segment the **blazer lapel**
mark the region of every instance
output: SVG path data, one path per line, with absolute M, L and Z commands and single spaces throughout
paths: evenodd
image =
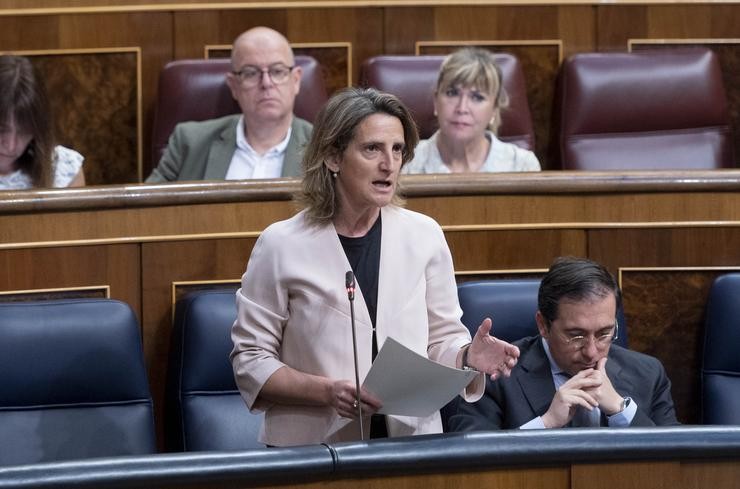
M 634 386 L 630 378 L 622 373 L 622 367 L 610 354 L 606 366 L 606 371 L 607 375 L 615 389 L 620 395 L 625 396 L 635 391 Z
M 233 123 L 221 132 L 220 137 L 211 144 L 210 149 L 208 153 L 204 175 L 204 180 L 224 180 L 226 176 L 227 171 L 236 148 L 236 126 L 238 122 L 238 117 L 235 117 Z
M 534 414 L 538 416 L 544 414 L 550 405 L 555 394 L 555 389 L 549 362 L 543 348 L 540 337 L 537 337 L 524 356 L 520 361 L 521 370 L 516 370 L 517 374 L 517 381 L 521 388 L 524 397 L 527 401 Z
M 380 261 L 378 284 L 378 301 L 376 315 L 376 322 L 379 347 L 389 335 L 388 322 L 383 320 L 390 314 L 400 308 L 395 304 L 399 299 L 398 292 L 399 288 L 409 284 L 403 280 L 404 268 L 392 259 L 396 256 L 402 256 L 401 252 L 395 249 L 396 245 L 401 242 L 397 237 L 405 234 L 408 230 L 397 229 L 398 221 L 393 211 L 383 206 L 381 212 L 382 225 Z
M 295 116 L 294 115 L 292 124 L 291 135 L 285 150 L 281 177 L 290 177 L 298 175 L 302 175 L 301 163 L 302 147 L 301 149 L 302 144 L 299 142 L 297 125 Z

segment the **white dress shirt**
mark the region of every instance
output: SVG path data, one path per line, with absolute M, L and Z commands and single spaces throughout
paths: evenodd
M 284 139 L 262 155 L 258 154 L 246 140 L 244 117 L 239 118 L 236 128 L 236 148 L 225 177 L 226 180 L 254 179 L 277 178 L 281 177 L 284 157 L 292 131 L 289 127 Z

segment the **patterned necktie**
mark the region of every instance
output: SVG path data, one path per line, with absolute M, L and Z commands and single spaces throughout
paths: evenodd
M 581 406 L 577 406 L 576 411 L 571 421 L 570 425 L 573 427 L 600 427 L 600 423 L 601 413 L 599 408 L 595 407 L 590 411 Z

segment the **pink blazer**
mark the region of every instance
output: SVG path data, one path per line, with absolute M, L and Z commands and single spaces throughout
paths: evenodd
M 330 436 L 329 430 L 339 415 L 330 407 L 266 404 L 257 399 L 262 386 L 275 371 L 285 365 L 306 373 L 337 379 L 354 379 L 350 309 L 345 286 L 345 273 L 351 269 L 333 225 L 309 226 L 302 211 L 290 219 L 273 224 L 264 231 L 255 245 L 236 297 L 238 315 L 232 330 L 233 349 L 231 356 L 238 388 L 250 410 L 265 410 L 265 420 L 259 440 L 270 445 L 283 446 L 359 439 L 359 427 L 354 422 Z M 454 366 L 460 348 L 472 340 L 460 320 L 462 311 L 459 306 L 451 256 L 441 228 L 428 216 L 389 205 L 382 209 L 382 235 L 376 325 L 379 346 L 389 336 L 416 352 L 445 365 Z M 361 383 L 371 366 L 372 325 L 360 288 L 356 292 L 355 307 L 360 377 Z M 441 432 L 441 417 L 436 413 L 426 418 L 388 416 L 389 436 L 400 436 Z M 484 376 L 480 377 L 463 395 L 471 402 L 480 398 L 484 387 Z

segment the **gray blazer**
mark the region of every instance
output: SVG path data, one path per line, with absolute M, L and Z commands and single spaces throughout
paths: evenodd
M 169 140 L 167 148 L 157 166 L 146 180 L 147 183 L 156 183 L 168 181 L 207 180 L 224 180 L 236 146 L 236 128 L 240 115 L 236 114 L 210 120 L 180 123 L 176 126 Z M 310 138 L 312 125 L 301 118 L 293 117 L 291 137 L 286 148 L 282 172 L 282 177 L 301 176 L 301 160 L 305 146 Z
M 555 389 L 548 359 L 539 336 L 532 336 L 515 342 L 520 349 L 520 359 L 510 377 L 495 381 L 487 380 L 486 391 L 482 399 L 475 403 L 458 402 L 456 412 L 449 420 L 450 431 L 467 431 L 515 429 L 546 412 L 555 394 Z M 638 408 L 630 426 L 678 425 L 670 390 L 670 382 L 662 365 L 656 358 L 617 346 L 611 345 L 606 366 L 607 374 L 619 395 L 631 397 L 637 404 Z

